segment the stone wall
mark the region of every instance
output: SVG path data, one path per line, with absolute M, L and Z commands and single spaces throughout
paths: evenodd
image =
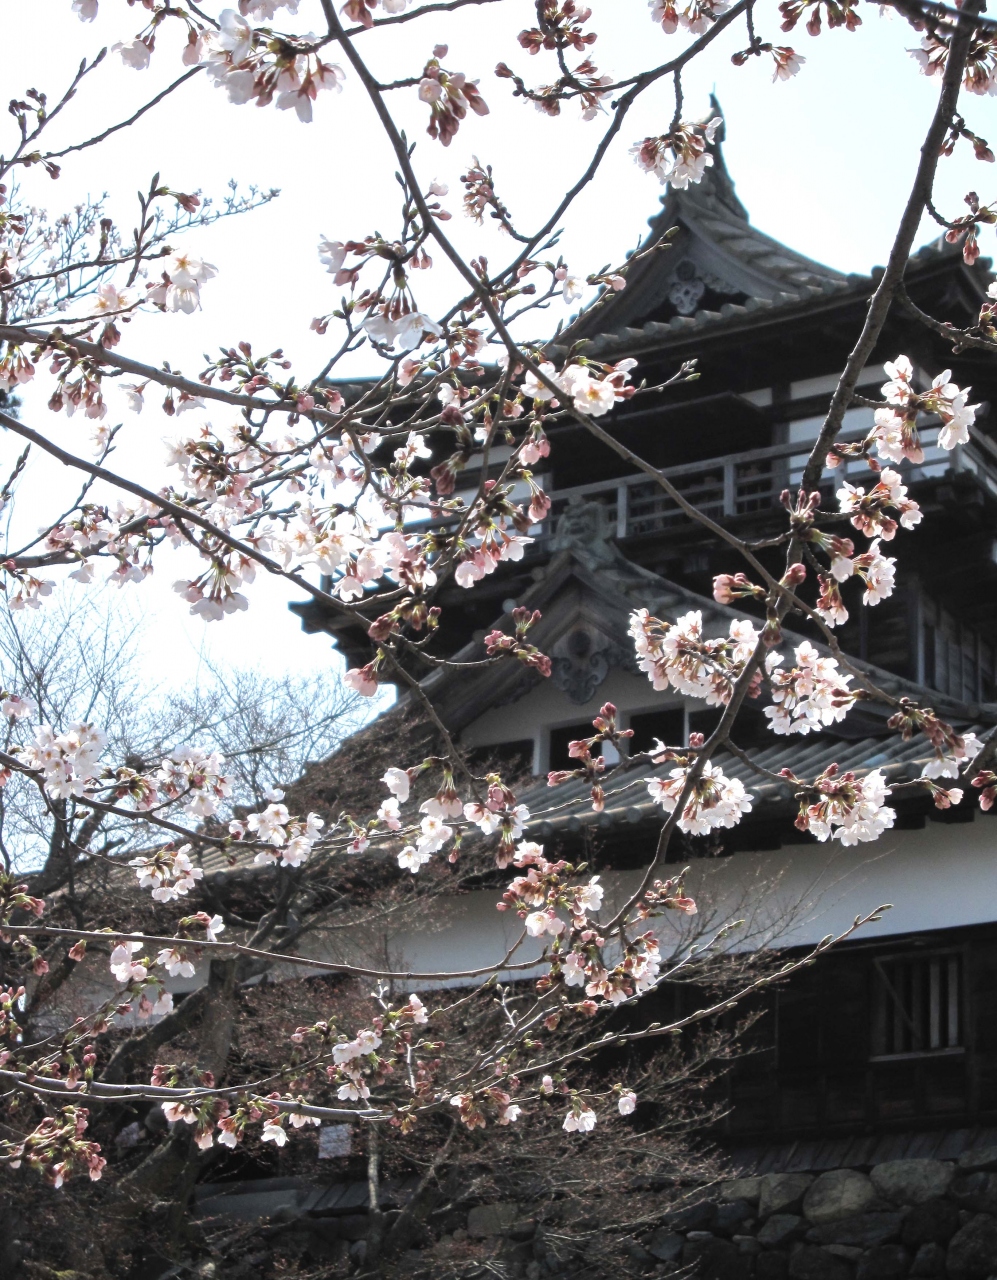
M 896 1160 L 867 1170 L 837 1169 L 818 1174 L 788 1173 L 738 1179 L 721 1184 L 718 1196 L 677 1211 L 641 1245 L 648 1274 L 690 1274 L 705 1280 L 908 1280 L 997 1280 L 997 1148 L 967 1152 L 957 1163 L 923 1159 Z
M 957 1162 L 928 1159 L 895 1160 L 866 1169 L 842 1168 L 817 1173 L 795 1172 L 742 1178 L 720 1184 L 711 1194 L 664 1215 L 656 1225 L 624 1239 L 609 1229 L 595 1202 L 588 1217 L 561 1217 L 554 1202 L 534 1218 L 529 1202 L 467 1203 L 438 1210 L 384 1271 L 389 1277 L 525 1280 L 606 1280 L 607 1276 L 671 1277 L 686 1280 L 997 1280 L 997 1147 L 967 1151 Z M 261 1231 L 274 1254 L 289 1253 L 327 1268 L 319 1274 L 338 1277 L 364 1271 L 368 1225 L 365 1183 L 350 1183 L 336 1189 L 281 1187 L 274 1185 L 209 1197 L 198 1205 L 197 1213 L 270 1221 Z M 389 1227 L 407 1199 L 406 1186 L 400 1184 L 382 1198 Z M 256 1280 L 263 1273 L 232 1271 L 232 1279 Z

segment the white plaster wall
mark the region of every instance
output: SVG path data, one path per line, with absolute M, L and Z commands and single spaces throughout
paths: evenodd
M 592 699 L 584 704 L 574 703 L 550 681 L 546 681 L 517 702 L 489 710 L 465 728 L 461 736 L 462 745 L 469 748 L 491 746 L 531 738 L 534 742 L 534 774 L 546 773 L 548 765 L 547 746 L 551 729 L 592 719 L 606 701 L 614 703 L 619 710 L 621 727 L 627 727 L 627 715 L 672 706 L 683 706 L 685 700 L 676 698 L 673 692 L 655 692 L 645 676 L 616 669 L 610 671 Z
M 845 930 L 857 916 L 892 903 L 879 922 L 864 926 L 860 937 L 867 938 L 997 921 L 997 821 L 980 816 L 970 825 L 927 824 L 923 830 L 888 833 L 877 843 L 845 849 L 835 844 L 802 845 L 690 864 L 685 886 L 700 906 L 700 916 L 690 921 L 671 913 L 653 925 L 666 952 L 690 929 L 708 934 L 734 918 L 745 923 L 731 939 L 731 946 L 804 946 Z M 472 893 L 438 908 L 431 929 L 402 931 L 392 939 L 392 950 L 408 970 L 424 973 L 480 968 L 502 959 L 517 934 L 518 920 L 495 909 L 500 893 L 491 890 Z M 642 871 L 604 873 L 609 912 L 639 886 Z M 516 960 L 534 959 L 540 951 L 531 939 Z
M 977 814 L 973 824 L 951 825 L 928 822 L 923 830 L 888 833 L 878 842 L 849 849 L 816 843 L 691 863 L 685 884 L 699 906 L 699 916 L 689 919 L 673 912 L 652 923 L 666 955 L 695 933 L 704 939 L 732 920 L 744 921 L 726 945 L 740 948 L 813 945 L 829 934 L 837 934 L 876 907 L 893 904 L 880 921 L 863 927 L 861 938 L 881 937 L 997 921 L 997 820 Z M 421 974 L 442 974 L 487 968 L 501 962 L 523 930 L 517 916 L 495 909 L 501 892 L 492 888 L 436 903 L 415 928 L 409 923 L 391 931 L 378 923 L 327 939 L 311 938 L 302 951 L 315 958 Z M 77 980 L 66 985 L 62 993 L 63 1015 L 96 1007 L 116 987 L 102 964 L 89 957 Z M 640 886 L 643 871 L 604 872 L 605 914 L 610 914 Z M 509 979 L 538 975 L 539 941 L 528 938 L 512 959 L 528 967 L 507 972 Z M 466 985 L 474 978 L 465 977 L 446 980 L 399 982 L 402 990 Z M 195 979 L 168 983 L 173 990 L 191 989 L 204 982 L 206 965 L 202 959 Z M 301 977 L 309 970 L 286 965 L 285 976 Z M 662 874 L 675 874 L 679 867 L 668 866 Z

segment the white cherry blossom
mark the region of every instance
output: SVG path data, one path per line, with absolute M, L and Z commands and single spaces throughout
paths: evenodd
M 595 1128 L 597 1118 L 596 1113 L 586 1105 L 581 1105 L 578 1109 L 574 1109 L 568 1113 L 564 1120 L 562 1127 L 566 1132 L 588 1132 Z

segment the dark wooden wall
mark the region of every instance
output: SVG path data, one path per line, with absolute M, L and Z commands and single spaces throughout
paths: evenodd
M 729 1138 L 779 1140 L 893 1129 L 984 1124 L 997 1120 L 997 928 L 997 924 L 840 948 L 767 995 L 764 1014 L 752 1032 L 750 1050 L 726 1078 L 731 1110 L 724 1127 Z M 883 995 L 876 963 L 910 957 L 915 961 L 955 952 L 960 957 L 959 1046 L 883 1056 L 876 1041 L 877 1015 L 881 1020 Z

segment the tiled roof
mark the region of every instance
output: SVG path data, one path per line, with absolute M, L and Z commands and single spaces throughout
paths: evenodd
M 912 1159 L 957 1160 L 966 1152 L 997 1147 L 997 1129 L 989 1127 L 912 1131 L 796 1141 L 774 1145 L 758 1144 L 731 1148 L 728 1152 L 732 1173 L 741 1177 L 790 1172 L 818 1172 L 840 1168 L 869 1168 L 888 1161 Z
M 681 191 L 670 190 L 661 200 L 663 208 L 650 222 L 650 232 L 640 247 L 642 252 L 660 241 L 672 227 L 680 230 L 672 246 L 645 258 L 629 273 L 627 288 L 590 314 L 583 312 L 559 337 L 553 353 L 564 354 L 570 341 L 588 337 L 587 354 L 599 356 L 680 341 L 692 331 L 751 323 L 775 310 L 789 314 L 794 307 L 810 311 L 816 301 L 852 297 L 859 301 L 871 292 L 883 268 L 874 268 L 870 274 L 846 274 L 807 257 L 751 226 L 746 209 L 737 198 L 722 154 L 723 128 L 710 149 L 714 160 L 701 182 Z M 700 309 L 691 314 L 676 314 L 666 320 L 647 318 L 661 309 L 677 264 L 686 256 L 737 282 L 739 301 L 726 301 L 716 309 Z M 961 262 L 961 248 L 938 238 L 911 256 L 912 268 L 927 267 L 941 259 Z M 990 261 L 981 259 L 975 269 L 982 282 L 988 274 Z M 714 98 L 711 115 L 721 111 Z
M 528 830 L 531 837 L 545 837 L 579 829 L 585 825 L 607 828 L 624 822 L 636 824 L 661 819 L 663 811 L 649 796 L 645 781 L 652 777 L 667 778 L 674 764 L 654 766 L 638 762 L 605 784 L 606 801 L 603 813 L 596 813 L 584 803 L 589 789 L 583 780 L 573 780 L 551 790 L 544 780 L 518 797 L 532 812 Z M 847 741 L 823 734 L 818 736 L 773 738 L 770 744 L 744 752 L 753 763 L 773 773 L 790 767 L 798 777 L 814 777 L 834 762 L 843 770 L 853 770 L 860 774 L 880 768 L 890 783 L 915 779 L 933 754 L 920 734 L 906 743 L 897 735 Z M 727 776 L 738 778 L 755 798 L 753 813 L 744 820 L 749 822 L 764 814 L 765 805 L 790 801 L 793 788 L 767 780 L 730 752 L 720 751 L 713 758 Z M 973 731 L 980 735 L 990 732 L 992 725 L 973 725 Z

